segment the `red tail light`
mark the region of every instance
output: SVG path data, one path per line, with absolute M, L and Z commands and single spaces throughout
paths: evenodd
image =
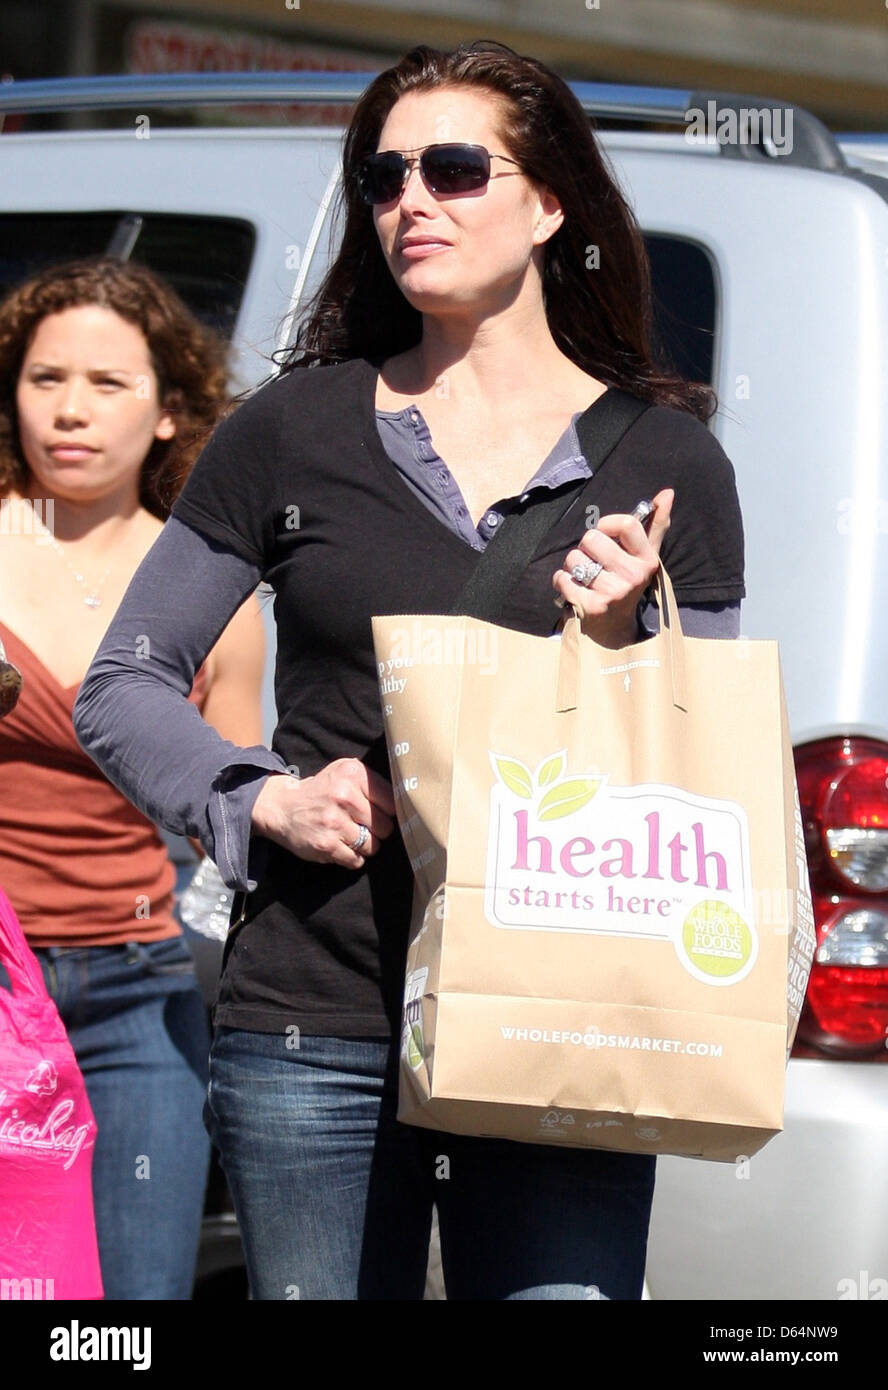
M 838 1055 L 888 1059 L 888 788 L 888 744 L 863 736 L 819 740 L 796 748 L 795 757 L 817 931 L 817 948 L 794 1050 L 809 1055 L 812 1048 Z

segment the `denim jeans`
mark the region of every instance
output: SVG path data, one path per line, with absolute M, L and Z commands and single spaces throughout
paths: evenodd
M 205 1120 L 221 1155 L 241 1229 L 252 1295 L 256 1299 L 422 1299 L 433 1203 L 438 1210 L 444 1280 L 450 1300 L 640 1299 L 656 1164 L 653 1157 L 450 1135 L 397 1122 L 397 1042 L 375 1038 L 349 1039 L 258 1033 L 218 1026 L 213 1042 Z
M 93 1192 L 99 1253 L 106 1300 L 190 1299 L 198 1248 L 210 1146 L 200 1117 L 208 1073 L 209 1032 L 204 1004 L 196 987 L 192 959 L 181 936 L 155 942 L 107 946 L 35 948 L 48 991 L 59 1010 L 80 1067 L 98 1127 L 93 1160 Z M 0 965 L 0 983 L 8 988 L 8 977 Z

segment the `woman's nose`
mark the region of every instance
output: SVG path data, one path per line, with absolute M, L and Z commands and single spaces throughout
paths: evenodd
M 63 426 L 71 427 L 85 421 L 88 412 L 82 384 L 71 381 L 66 383 L 57 402 L 56 415 L 58 423 Z
M 435 201 L 434 196 L 427 187 L 423 179 L 418 158 L 408 170 L 407 177 L 402 189 L 400 203 L 402 208 L 411 208 L 417 206 L 427 206 Z

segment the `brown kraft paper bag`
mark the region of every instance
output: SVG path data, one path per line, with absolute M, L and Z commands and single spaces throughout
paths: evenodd
M 658 635 L 621 650 L 603 649 L 585 634 L 575 611 L 560 638 L 539 638 L 463 616 L 375 616 L 373 631 L 399 825 L 415 876 L 402 1031 L 399 1120 L 447 1132 L 730 1161 L 753 1154 L 782 1128 L 785 1070 L 816 942 L 804 842 L 776 642 L 684 638 L 670 582 L 661 565 L 655 587 L 667 619 Z

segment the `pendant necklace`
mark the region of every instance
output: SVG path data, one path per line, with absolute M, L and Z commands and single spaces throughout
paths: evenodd
M 110 565 L 106 570 L 100 582 L 92 588 L 88 585 L 84 575 L 74 567 L 68 559 L 63 549 L 38 515 L 29 499 L 22 499 L 27 501 L 35 521 L 41 530 L 48 538 L 50 544 L 61 558 L 79 585 L 86 590 L 83 600 L 84 604 L 92 609 L 98 608 L 102 601 L 100 592 L 110 572 Z

